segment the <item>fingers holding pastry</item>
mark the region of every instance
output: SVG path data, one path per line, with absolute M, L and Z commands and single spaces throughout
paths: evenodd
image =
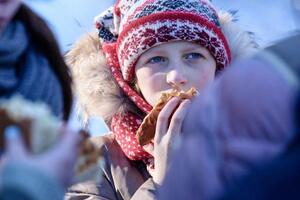
M 166 104 L 159 114 L 157 120 L 156 129 L 155 133 L 154 142 L 159 143 L 162 137 L 168 132 L 169 124 L 172 114 L 173 114 L 180 103 L 180 99 L 178 97 L 174 97 Z
M 143 146 L 143 149 L 148 153 L 153 156 L 154 154 L 154 143 L 152 142 L 149 143 Z
M 187 99 L 183 101 L 175 111 L 171 118 L 169 127 L 167 135 L 171 138 L 173 138 L 178 136 L 181 132 L 182 125 L 186 115 L 190 106 L 191 102 L 189 99 Z
M 147 144 L 152 141 L 155 135 L 158 117 L 163 109 L 168 103 L 170 101 L 175 97 L 179 99 L 180 101 L 184 101 L 186 99 L 190 99 L 197 95 L 198 93 L 196 89 L 197 88 L 192 87 L 192 88 L 185 92 L 186 91 L 180 91 L 179 89 L 172 91 L 168 93 L 162 93 L 158 103 L 154 106 L 150 113 L 145 117 L 141 125 L 137 131 L 137 139 L 139 143 L 143 146 Z M 169 119 L 165 119 L 164 120 L 165 116 L 161 116 L 162 119 L 159 121 L 165 121 L 170 122 L 170 117 Z M 165 130 L 159 130 L 166 133 L 167 127 L 166 129 L 166 125 L 164 127 L 160 127 Z

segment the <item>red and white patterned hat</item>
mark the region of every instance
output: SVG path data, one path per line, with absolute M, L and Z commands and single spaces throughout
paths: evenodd
M 153 47 L 166 42 L 183 40 L 197 43 L 207 48 L 216 60 L 217 68 L 221 69 L 230 63 L 231 58 L 231 54 L 227 40 L 221 30 L 216 10 L 208 0 L 119 0 L 112 9 L 107 10 L 107 12 L 96 17 L 96 24 L 99 31 L 99 36 L 104 43 L 114 43 L 121 72 L 124 80 L 129 82 L 133 77 L 135 64 L 141 54 Z

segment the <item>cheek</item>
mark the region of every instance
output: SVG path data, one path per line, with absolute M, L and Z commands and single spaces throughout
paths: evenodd
M 137 82 L 140 90 L 145 99 L 150 105 L 154 106 L 157 102 L 159 98 L 161 91 L 167 88 L 165 80 L 165 74 L 161 73 L 147 73 L 147 71 L 142 70 L 138 70 L 136 73 L 137 78 Z
M 166 75 L 162 73 L 158 73 L 156 74 L 152 75 L 154 76 L 149 77 L 149 81 L 148 83 L 150 88 L 151 86 L 153 92 L 158 91 L 164 90 L 166 86 L 165 87 L 166 83 Z
M 147 76 L 142 79 L 138 79 L 138 84 L 140 88 L 143 95 L 152 95 L 155 93 L 160 91 L 165 88 L 165 75 L 163 74 L 154 74 Z
M 195 84 L 192 86 L 194 86 L 198 89 L 201 90 L 213 81 L 215 77 L 215 70 L 211 68 L 207 68 L 209 69 L 201 71 L 197 73 L 194 73 L 193 76 L 193 83 L 191 84 Z
M 144 88 L 150 91 L 154 91 L 161 90 L 162 85 L 165 81 L 165 74 L 154 70 L 150 68 L 141 68 L 136 71 L 136 76 L 138 81 L 138 85 L 139 85 L 143 93 L 143 90 Z
M 205 86 L 213 81 L 215 76 L 214 73 L 207 73 L 209 74 L 205 74 L 200 82 L 201 85 L 203 85 L 203 88 Z

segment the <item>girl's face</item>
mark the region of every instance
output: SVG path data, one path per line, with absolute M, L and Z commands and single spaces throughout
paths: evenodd
M 214 58 L 207 49 L 195 43 L 184 41 L 178 41 L 176 42 L 170 42 L 151 48 L 140 56 L 135 68 L 137 83 L 142 94 L 148 103 L 153 106 L 157 103 L 161 93 L 171 91 L 174 87 L 178 87 L 185 91 L 189 89 L 193 86 L 197 88 L 199 92 L 209 83 L 214 79 L 216 68 L 216 62 Z
M 21 4 L 21 0 L 0 0 L 0 34 L 1 34 L 6 26 L 15 14 L 16 13 L 18 9 Z

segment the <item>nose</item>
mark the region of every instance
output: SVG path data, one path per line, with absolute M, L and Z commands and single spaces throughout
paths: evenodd
M 167 74 L 166 80 L 168 84 L 172 86 L 174 88 L 180 88 L 186 84 L 187 83 L 187 79 L 183 72 L 181 71 L 183 70 L 178 69 L 174 69 L 170 71 Z

